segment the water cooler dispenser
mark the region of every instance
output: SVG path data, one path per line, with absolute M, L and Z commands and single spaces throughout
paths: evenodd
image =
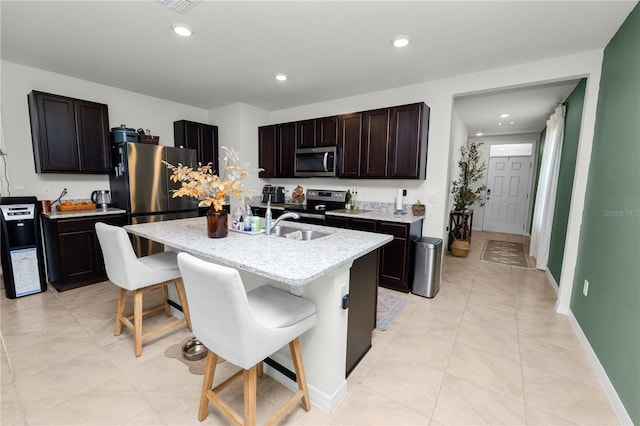
M 6 296 L 11 299 L 45 291 L 47 287 L 45 274 L 40 231 L 38 202 L 36 197 L 3 197 L 0 199 L 1 247 L 0 258 L 2 266 L 4 283 Z

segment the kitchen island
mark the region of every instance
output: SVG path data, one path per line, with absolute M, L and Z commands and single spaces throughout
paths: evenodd
M 247 291 L 265 284 L 288 290 L 293 294 L 307 298 L 316 304 L 317 325 L 301 337 L 301 344 L 311 399 L 316 405 L 330 411 L 341 401 L 347 391 L 346 372 L 347 346 L 347 334 L 349 315 L 356 317 L 359 312 L 343 308 L 343 297 L 350 292 L 351 268 L 357 269 L 359 275 L 368 270 L 377 271 L 377 249 L 393 239 L 388 235 L 288 222 L 280 223 L 291 227 L 321 232 L 328 235 L 312 240 L 296 240 L 264 234 L 251 235 L 230 231 L 226 238 L 212 239 L 206 236 L 206 218 L 192 218 L 163 222 L 129 225 L 124 228 L 130 233 L 159 242 L 172 249 L 187 252 L 213 262 L 239 269 Z M 295 389 L 296 383 L 276 368 L 266 365 L 265 372 L 288 387 Z M 293 372 L 289 351 L 285 348 L 269 358 Z M 377 283 L 374 278 L 369 287 L 369 294 L 377 294 Z M 353 299 L 351 306 L 357 306 L 358 301 Z

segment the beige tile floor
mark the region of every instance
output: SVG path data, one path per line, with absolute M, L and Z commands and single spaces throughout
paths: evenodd
M 445 257 L 441 289 L 434 300 L 380 289 L 407 299 L 408 303 L 386 332 L 374 331 L 372 349 L 348 379 L 348 395 L 331 414 L 315 406 L 308 414 L 298 407 L 283 419 L 283 424 L 331 425 L 522 424 L 618 424 L 617 418 L 566 317 L 554 313 L 555 294 L 543 272 L 506 267 L 479 260 L 485 238 L 518 240 L 523 237 L 479 233 L 475 233 L 468 258 Z M 117 289 L 108 282 L 60 293 L 54 290 L 10 301 L 1 293 L 1 328 L 3 345 L 1 369 L 1 425 L 197 425 L 197 407 L 202 377 L 191 374 L 181 362 L 164 356 L 165 349 L 191 335 L 186 328 L 161 335 L 145 343 L 142 357 L 135 359 L 131 334 L 125 330 L 121 336 L 113 336 Z M 259 381 L 258 422 L 266 420 L 289 395 L 289 390 L 267 377 Z M 239 412 L 242 406 L 241 384 L 224 391 Z M 227 424 L 211 407 L 204 424 Z M 227 361 L 219 366 L 220 380 L 236 371 Z M 167 321 L 162 315 L 147 322 Z

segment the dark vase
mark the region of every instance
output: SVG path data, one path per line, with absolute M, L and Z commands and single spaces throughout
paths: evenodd
M 207 212 L 207 232 L 209 238 L 222 238 L 227 237 L 228 233 L 227 212 L 223 209 L 217 212 L 212 205 L 211 207 Z

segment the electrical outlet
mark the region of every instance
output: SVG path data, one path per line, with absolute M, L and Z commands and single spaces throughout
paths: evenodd
M 22 185 L 18 186 L 15 186 L 14 190 L 17 196 L 18 195 L 23 195 L 24 193 L 24 186 L 20 186 Z
M 584 281 L 583 288 L 583 295 L 586 296 L 587 296 L 589 287 L 589 281 L 585 279 Z

